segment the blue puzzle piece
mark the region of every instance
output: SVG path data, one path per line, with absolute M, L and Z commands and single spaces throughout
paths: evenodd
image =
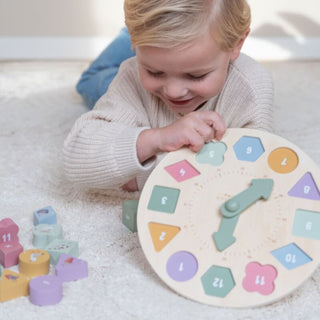
M 300 248 L 299 248 L 296 244 L 292 243 L 288 245 L 272 251 L 271 253 L 283 266 L 289 270 L 291 270 L 312 261 L 312 259 Z
M 43 224 L 57 224 L 57 215 L 53 208 L 51 206 L 47 206 L 34 212 L 33 215 L 34 221 L 34 225 Z

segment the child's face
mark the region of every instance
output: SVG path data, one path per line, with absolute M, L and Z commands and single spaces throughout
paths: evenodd
M 202 104 L 211 98 L 219 94 L 223 87 L 226 79 L 229 63 L 237 58 L 238 53 L 234 51 L 222 51 L 208 31 L 207 33 L 191 43 L 188 47 L 183 49 L 179 48 L 168 49 L 149 46 L 138 46 L 136 50 L 139 70 L 140 80 L 144 88 L 152 94 L 158 97 L 175 113 L 187 114 L 195 110 Z

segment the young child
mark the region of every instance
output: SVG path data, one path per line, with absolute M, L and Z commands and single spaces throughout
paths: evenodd
M 64 160 L 67 177 L 73 181 L 92 188 L 113 189 L 123 189 L 127 191 L 141 190 L 147 178 L 160 159 L 167 152 L 176 150 L 182 147 L 188 147 L 194 152 L 200 151 L 205 143 L 214 138 L 221 139 L 227 127 L 244 127 L 272 131 L 273 110 L 273 86 L 269 74 L 256 62 L 239 52 L 249 32 L 250 20 L 250 10 L 245 0 L 125 0 L 124 6 L 126 23 L 136 55 L 121 64 L 119 71 L 106 92 L 98 101 L 93 110 L 79 118 L 64 143 Z

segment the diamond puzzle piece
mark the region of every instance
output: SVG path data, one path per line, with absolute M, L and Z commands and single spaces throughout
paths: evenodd
M 275 250 L 271 251 L 271 253 L 286 269 L 291 270 L 312 261 L 312 259 L 300 248 L 296 245 L 296 244 L 292 243 L 290 244 Z
M 165 166 L 165 170 L 178 182 L 181 182 L 192 178 L 200 174 L 188 161 L 184 160 L 166 167 Z

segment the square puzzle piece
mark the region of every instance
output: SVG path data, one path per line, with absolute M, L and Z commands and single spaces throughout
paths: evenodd
M 57 215 L 53 208 L 51 206 L 47 206 L 34 212 L 33 216 L 34 218 L 34 225 L 43 224 L 56 224 L 57 222 Z
M 56 265 L 62 253 L 71 255 L 69 256 L 78 257 L 79 253 L 78 242 L 60 239 L 54 239 L 45 249 L 50 255 L 50 264 Z

